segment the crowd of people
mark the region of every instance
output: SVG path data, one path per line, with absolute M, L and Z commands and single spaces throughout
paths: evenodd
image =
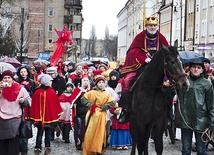
M 119 63 L 113 63 L 118 65 L 114 69 L 101 62 L 98 65 L 92 66 L 77 64 L 71 62 L 63 67 L 60 73 L 59 68 L 52 66 L 40 66 L 36 65 L 29 68 L 28 66 L 22 66 L 18 68 L 15 75 L 9 70 L 3 72 L 1 76 L 1 88 L 2 92 L 1 99 L 1 113 L 0 117 L 1 125 L 7 125 L 7 122 L 2 122 L 3 120 L 10 119 L 18 120 L 14 124 L 10 134 L 14 133 L 13 137 L 8 137 L 12 135 L 6 135 L 0 139 L 0 147 L 4 155 L 17 155 L 21 152 L 22 155 L 28 154 L 28 139 L 19 137 L 19 128 L 21 120 L 21 108 L 23 106 L 25 118 L 27 118 L 27 114 L 30 113 L 30 118 L 37 129 L 34 154 L 38 155 L 42 153 L 43 134 L 45 133 L 44 145 L 45 147 L 45 155 L 51 154 L 51 141 L 55 139 L 55 136 L 59 137 L 61 133 L 62 140 L 66 143 L 70 143 L 70 130 L 74 129 L 74 137 L 75 145 L 77 150 L 83 150 L 83 154 L 88 155 L 92 153 L 102 154 L 105 150 L 107 146 L 111 146 L 120 149 L 126 150 L 132 144 L 129 129 L 129 124 L 119 125 L 123 127 L 116 128 L 119 123 L 114 120 L 119 114 L 118 112 L 121 107 L 119 109 L 117 102 L 119 101 L 120 87 L 117 88 L 120 77 L 120 68 Z M 114 140 L 110 139 L 112 123 L 112 119 L 114 117 L 113 129 L 118 132 L 121 130 L 126 130 L 124 141 L 118 133 L 114 132 Z M 3 82 L 8 82 L 8 86 L 3 86 Z M 10 149 L 14 144 L 17 149 Z M 7 129 L 0 129 L 1 134 L 2 133 Z M 30 110 L 28 113 L 28 106 Z
M 95 155 L 103 154 L 105 150 L 108 146 L 119 150 L 126 150 L 133 144 L 129 130 L 129 107 L 131 103 L 129 90 L 136 78 L 138 70 L 150 62 L 153 56 L 160 48 L 160 44 L 168 45 L 166 39 L 158 30 L 158 19 L 155 17 L 150 17 L 146 19 L 146 30 L 142 31 L 133 41 L 128 51 L 124 65 L 117 62 L 115 67 L 105 63 L 101 62 L 92 66 L 77 64 L 71 62 L 61 67 L 53 66 L 42 67 L 37 65 L 29 67 L 23 66 L 18 69 L 15 76 L 10 70 L 4 71 L 1 76 L 0 87 L 0 155 L 18 155 L 21 151 L 21 155 L 26 155 L 28 152 L 28 138 L 19 138 L 19 128 L 21 121 L 22 109 L 23 107 L 25 118 L 30 112 L 30 118 L 37 129 L 35 147 L 35 155 L 41 154 L 42 147 L 43 133 L 45 133 L 45 137 L 44 141 L 45 147 L 45 155 L 51 155 L 51 141 L 62 134 L 62 139 L 66 144 L 70 144 L 70 130 L 74 129 L 74 136 L 75 146 L 77 150 L 82 150 L 83 155 Z M 180 100 L 180 108 L 184 113 L 183 117 L 188 121 L 186 122 L 180 118 L 179 112 L 176 113 L 175 122 L 176 127 L 181 128 L 182 146 L 182 155 L 191 155 L 192 133 L 196 132 L 196 145 L 198 154 L 206 155 L 205 143 L 201 139 L 201 133 L 207 128 L 214 130 L 214 111 L 213 86 L 214 80 L 213 71 L 209 65 L 211 62 L 203 62 L 196 59 L 189 64 L 185 69 L 189 72 L 190 90 L 186 92 L 179 91 L 178 96 Z M 164 86 L 170 86 L 170 81 L 166 79 L 162 81 Z M 204 76 L 204 72 L 208 73 Z

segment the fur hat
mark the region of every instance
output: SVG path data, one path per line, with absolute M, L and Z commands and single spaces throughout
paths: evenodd
M 95 79 L 95 84 L 96 86 L 98 82 L 102 80 L 105 82 L 105 77 L 101 75 L 99 76 Z
M 5 78 L 3 77 L 6 76 L 10 76 L 13 80 L 13 73 L 9 70 L 5 70 L 1 75 L 1 79 Z
M 38 76 L 38 81 L 42 84 L 44 84 L 48 83 L 48 82 L 53 80 L 53 79 L 50 75 L 46 74 L 43 74 L 42 72 L 42 74 Z

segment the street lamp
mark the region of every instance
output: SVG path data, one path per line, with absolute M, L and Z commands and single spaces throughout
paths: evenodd
M 21 40 L 20 38 L 21 42 L 20 53 L 20 63 L 22 63 L 22 59 L 23 47 L 23 35 L 24 31 L 23 33 L 24 29 L 24 8 L 21 8 L 21 24 L 20 28 L 21 34 Z
M 180 4 L 180 50 L 181 52 L 183 48 L 182 43 L 182 37 L 183 39 L 182 30 L 183 23 L 182 20 L 182 16 L 183 8 L 182 7 L 183 3 L 182 5 L 182 0 L 179 0 Z M 177 11 L 178 13 L 177 8 L 178 3 L 176 2 L 175 1 L 174 10 L 175 14 Z

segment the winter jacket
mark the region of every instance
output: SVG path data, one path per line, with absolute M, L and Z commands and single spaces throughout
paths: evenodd
M 177 105 L 176 103 L 175 120 L 175 126 L 179 128 L 189 128 L 189 127 L 196 131 L 203 131 L 207 129 L 208 128 L 212 130 L 214 130 L 214 92 L 212 84 L 210 81 L 201 76 L 200 78 L 194 79 L 191 77 L 189 77 L 190 85 L 190 87 L 188 91 L 179 91 L 178 94 L 179 99 Z

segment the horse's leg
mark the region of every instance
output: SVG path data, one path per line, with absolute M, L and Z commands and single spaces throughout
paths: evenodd
M 130 131 L 132 139 L 132 147 L 131 154 L 129 155 L 135 155 L 136 148 L 138 140 L 138 132 L 137 128 L 136 119 L 133 119 L 136 117 L 132 116 L 130 118 Z
M 157 124 L 156 123 L 153 129 L 154 131 L 154 135 L 155 133 L 154 138 L 155 146 L 155 150 L 157 154 L 158 155 L 162 155 L 163 149 L 163 135 L 165 127 L 165 122 L 163 117 L 162 120 L 161 118 Z
M 142 155 L 139 153 L 143 152 L 145 154 L 143 155 L 148 155 L 148 146 L 149 140 L 151 133 L 152 123 L 145 125 L 144 129 L 141 131 L 144 131 L 140 134 L 142 134 L 141 139 L 142 139 L 139 144 L 138 146 L 144 150 L 142 151 L 138 151 L 138 154 Z M 142 149 L 137 149 L 140 150 Z

